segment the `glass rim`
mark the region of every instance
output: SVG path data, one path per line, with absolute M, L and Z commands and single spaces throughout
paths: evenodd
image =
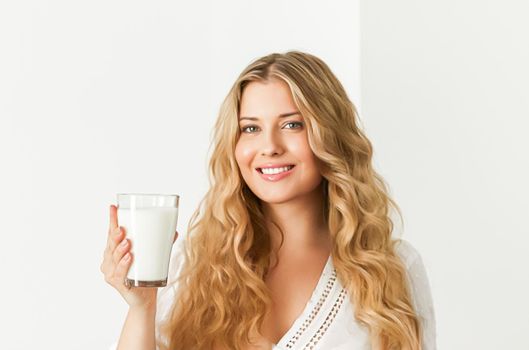
M 170 197 L 174 197 L 179 198 L 180 196 L 176 194 L 168 194 L 150 193 L 118 193 L 115 195 L 120 196 L 157 196 Z

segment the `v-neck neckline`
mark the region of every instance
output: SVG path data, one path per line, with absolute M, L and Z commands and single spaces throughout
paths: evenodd
M 323 268 L 315 288 L 314 289 L 311 296 L 300 315 L 296 318 L 292 325 L 280 339 L 277 344 L 273 344 L 273 350 L 281 350 L 285 348 L 289 342 L 291 342 L 296 333 L 300 331 L 302 326 L 308 319 L 311 313 L 315 308 L 322 297 L 322 293 L 334 269 L 332 262 L 332 255 L 330 254 Z

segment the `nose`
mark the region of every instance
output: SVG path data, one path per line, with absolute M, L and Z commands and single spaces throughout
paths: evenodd
M 271 156 L 283 153 L 284 151 L 281 139 L 272 129 L 271 131 L 263 134 L 263 141 L 261 147 L 261 156 Z

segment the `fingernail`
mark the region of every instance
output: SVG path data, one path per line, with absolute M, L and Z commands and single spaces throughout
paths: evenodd
M 120 245 L 123 247 L 125 247 L 128 243 L 127 239 L 124 239 L 121 243 Z

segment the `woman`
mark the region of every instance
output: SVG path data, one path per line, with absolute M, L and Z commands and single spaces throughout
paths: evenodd
M 120 339 L 118 349 L 155 349 L 155 331 L 158 336 L 156 348 L 163 350 L 194 349 L 435 349 L 435 319 L 427 277 L 419 253 L 406 241 L 392 238 L 393 223 L 390 217 L 390 206 L 400 211 L 389 195 L 385 183 L 372 167 L 372 145 L 357 125 L 357 112 L 341 84 L 322 60 L 307 53 L 291 51 L 283 54 L 271 54 L 252 62 L 240 75 L 223 103 L 215 126 L 214 149 L 210 162 L 210 189 L 191 219 L 185 244 L 176 243 L 171 276 L 173 284 L 161 290 L 138 288 L 127 289 L 123 282 L 132 260 L 128 252 L 130 245 L 119 247 L 124 235 L 118 228 L 115 206 L 111 206 L 111 220 L 106 254 L 101 268 L 107 281 L 120 292 L 130 306 Z

